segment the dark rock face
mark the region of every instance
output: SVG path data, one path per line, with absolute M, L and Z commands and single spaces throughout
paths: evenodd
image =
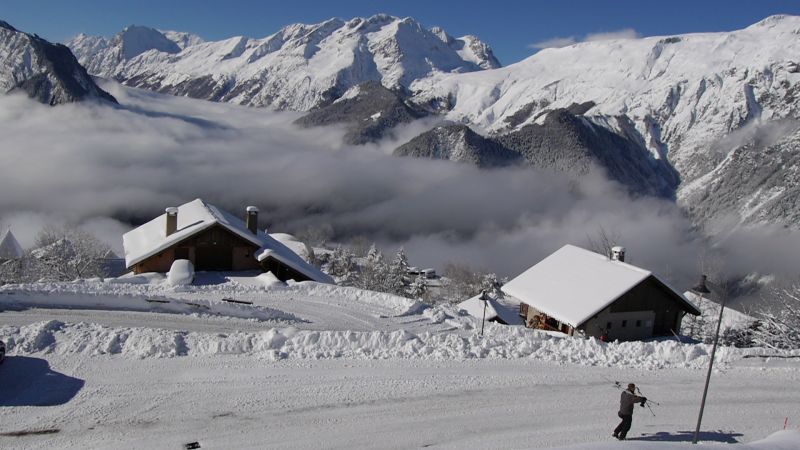
M 407 156 L 423 158 L 448 160 L 473 164 L 479 167 L 494 167 L 518 164 L 522 161 L 520 154 L 506 148 L 491 138 L 486 138 L 475 132 L 465 125 L 456 124 L 437 127 L 416 137 L 407 143 L 397 148 L 394 152 L 394 156 Z
M 742 144 L 725 153 L 725 157 L 706 178 L 701 178 L 685 188 L 681 204 L 697 222 L 709 225 L 714 228 L 718 223 L 733 220 L 747 224 L 776 224 L 781 223 L 796 224 L 800 222 L 800 121 L 786 120 L 766 125 Z
M 500 144 L 519 153 L 528 165 L 535 167 L 580 174 L 589 172 L 594 167 L 599 167 L 605 170 L 610 178 L 620 182 L 628 187 L 632 193 L 669 198 L 673 198 L 680 181 L 677 171 L 667 162 L 653 157 L 643 143 L 614 132 L 589 120 L 575 115 L 566 110 L 555 110 L 547 114 L 543 124 L 530 124 L 516 131 L 495 138 Z M 624 116 L 617 119 L 622 130 L 626 125 Z
M 344 138 L 345 143 L 357 145 L 376 141 L 384 137 L 396 126 L 403 123 L 407 123 L 424 116 L 424 112 L 409 105 L 404 99 L 401 93 L 389 90 L 376 81 L 369 81 L 356 86 L 357 94 L 345 97 L 313 111 L 298 119 L 295 123 L 303 127 L 310 127 L 337 124 L 347 124 L 347 132 Z
M 503 135 L 488 137 L 481 136 L 464 125 L 453 125 L 438 127 L 415 138 L 395 150 L 394 155 L 448 160 L 471 163 L 481 167 L 492 167 L 521 164 L 541 169 L 553 170 L 578 175 L 599 169 L 605 171 L 608 176 L 626 186 L 632 194 L 674 198 L 676 189 L 680 181 L 678 174 L 667 162 L 653 157 L 643 143 L 564 110 L 556 110 L 548 113 L 543 124 L 533 124 Z M 593 104 L 575 105 L 578 112 L 588 110 Z M 617 118 L 623 131 L 626 123 L 624 118 Z
M 0 86 L 6 86 L 6 92 L 23 91 L 30 97 L 42 103 L 53 105 L 91 99 L 100 99 L 114 103 L 118 103 L 114 97 L 98 87 L 66 46 L 59 44 L 53 44 L 37 36 L 18 31 L 3 21 L 0 25 L 0 46 L 6 58 L 6 68 L 0 75 Z

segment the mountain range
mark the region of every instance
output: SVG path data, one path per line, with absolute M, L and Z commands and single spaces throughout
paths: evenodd
M 583 42 L 561 48 L 545 49 L 518 63 L 501 68 L 490 47 L 472 35 L 455 39 L 439 28 L 427 29 L 413 19 L 378 15 L 348 20 L 333 19 L 314 25 L 294 24 L 262 39 L 236 37 L 211 43 L 191 34 L 130 25 L 112 38 L 80 35 L 66 43 L 91 75 L 114 79 L 125 85 L 208 100 L 306 112 L 296 123 L 303 127 L 346 124 L 346 143 L 362 144 L 388 137 L 397 125 L 426 117 L 440 123 L 394 150 L 396 155 L 449 160 L 486 167 L 521 165 L 579 175 L 597 169 L 628 188 L 631 193 L 674 199 L 703 227 L 721 223 L 779 223 L 796 229 L 800 212 L 800 41 L 800 16 L 772 16 L 739 31 Z M 32 72 L 24 55 L 46 44 L 38 37 L 20 33 L 4 23 L 0 54 L 9 63 L 0 75 L 4 89 L 23 89 L 49 104 L 80 97 L 60 88 L 42 96 L 35 77 L 59 80 L 58 73 L 81 73 L 81 69 L 70 69 L 66 55 Z M 75 82 L 93 96 L 104 97 L 88 76 Z
M 268 106 L 276 109 L 307 110 L 330 104 L 352 87 L 368 81 L 378 81 L 388 89 L 405 90 L 415 81 L 439 73 L 460 73 L 500 67 L 499 63 L 488 46 L 473 36 L 453 38 L 439 28 L 427 29 L 413 19 L 377 15 L 367 18 L 357 18 L 347 21 L 332 19 L 314 25 L 298 24 L 290 25 L 267 37 L 256 39 L 240 36 L 210 43 L 188 33 L 164 32 L 141 26 L 129 26 L 110 39 L 80 34 L 67 43 L 87 70 L 95 75 L 114 79 L 124 84 L 170 94 L 254 106 Z

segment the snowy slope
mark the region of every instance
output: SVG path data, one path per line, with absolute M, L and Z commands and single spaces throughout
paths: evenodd
M 102 448 L 115 447 L 178 448 L 196 440 L 204 448 L 416 448 L 435 445 L 442 448 L 521 448 L 584 445 L 576 448 L 687 448 L 711 346 L 666 341 L 609 343 L 545 333 L 518 326 L 487 324 L 484 336 L 479 335 L 480 321 L 449 305 L 419 309 L 419 302 L 386 294 L 309 282 L 267 286 L 252 275 L 208 272 L 201 283 L 172 290 L 155 276 L 5 286 L 0 289 L 0 333 L 8 347 L 8 358 L 0 368 L 0 448 Z M 720 443 L 746 442 L 742 449 L 795 449 L 798 445 L 796 422 L 800 393 L 795 387 L 800 353 L 796 350 L 768 359 L 753 356 L 764 350 L 721 347 L 705 412 L 699 448 L 717 448 Z M 635 381 L 654 401 L 655 418 L 638 406 L 630 443 L 618 443 L 610 438 L 619 396 L 613 380 Z M 145 312 L 134 302 L 155 296 L 171 302 L 170 313 Z M 222 306 L 221 296 L 254 301 L 258 304 Z M 206 313 L 181 310 L 178 303 L 208 305 Z M 218 314 L 243 317 L 248 308 L 260 311 L 249 320 L 208 316 Z M 766 438 L 781 428 L 787 416 L 792 430 Z M 125 311 L 80 311 L 88 307 L 129 309 Z
M 612 117 L 623 116 L 633 124 L 638 137 L 656 159 L 667 159 L 678 171 L 685 184 L 711 171 L 724 157 L 730 146 L 720 148 L 715 144 L 746 125 L 756 125 L 778 119 L 800 117 L 800 102 L 797 95 L 800 90 L 800 16 L 773 16 L 742 30 L 723 33 L 706 33 L 624 40 L 585 42 L 562 48 L 546 49 L 518 63 L 500 69 L 467 74 L 441 74 L 417 81 L 412 85 L 415 101 L 445 113 L 450 119 L 470 123 L 481 128 L 500 133 L 544 120 L 547 111 L 588 102 L 595 103 L 584 115 L 589 119 L 622 134 Z M 677 199 L 682 200 L 688 193 L 679 189 Z
M 39 37 L 18 30 L 0 19 L 0 84 L 0 93 L 15 91 L 25 92 L 28 96 L 42 103 L 53 105 L 89 99 L 100 99 L 116 103 L 112 96 L 98 87 L 72 54 L 68 48 L 60 44 L 53 44 Z
M 438 73 L 466 72 L 500 67 L 488 46 L 472 36 L 455 40 L 439 29 L 429 30 L 410 18 L 403 19 L 386 15 L 346 20 L 334 19 L 313 25 L 294 24 L 260 40 L 239 36 L 216 42 L 203 42 L 195 36 L 173 32 L 162 32 L 146 27 L 130 26 L 111 39 L 79 35 L 67 43 L 92 74 L 116 79 L 130 85 L 178 95 L 257 106 L 269 106 L 280 109 L 305 110 L 330 103 L 350 88 L 365 81 L 374 80 L 391 89 L 406 88 L 414 81 Z

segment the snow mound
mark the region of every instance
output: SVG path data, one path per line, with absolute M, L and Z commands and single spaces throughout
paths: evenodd
M 184 259 L 177 259 L 172 264 L 167 276 L 167 282 L 173 286 L 183 286 L 191 284 L 194 279 L 195 271 L 191 261 Z
M 487 324 L 484 337 L 475 334 L 465 335 L 455 332 L 430 333 L 426 332 L 416 334 L 406 330 L 364 332 L 303 330 L 292 327 L 271 329 L 257 332 L 205 333 L 131 327 L 111 327 L 87 323 L 66 324 L 58 321 L 47 321 L 19 327 L 9 326 L 0 327 L 0 334 L 7 336 L 8 353 L 19 355 L 49 354 L 68 355 L 120 355 L 132 358 L 166 358 L 180 356 L 208 356 L 229 354 L 268 359 L 407 359 L 452 360 L 484 358 L 495 359 L 531 358 L 559 363 L 650 370 L 666 368 L 683 368 L 700 369 L 708 365 L 711 346 L 683 344 L 675 341 L 610 343 L 566 337 L 557 337 L 521 328 Z M 723 347 L 717 351 L 717 363 L 722 366 L 747 354 L 746 350 Z

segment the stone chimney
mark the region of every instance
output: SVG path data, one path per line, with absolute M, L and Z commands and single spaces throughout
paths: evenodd
M 258 215 L 259 209 L 255 206 L 248 206 L 246 209 L 246 225 L 250 232 L 257 236 L 258 226 Z
M 177 231 L 177 225 L 178 207 L 169 207 L 165 209 L 166 215 L 166 236 L 169 236 Z
M 616 261 L 624 262 L 625 260 L 625 248 L 621 246 L 614 246 L 611 250 L 610 259 Z

